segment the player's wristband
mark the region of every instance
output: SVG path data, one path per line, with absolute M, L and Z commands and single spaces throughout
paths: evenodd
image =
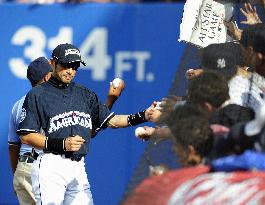
M 132 114 L 128 116 L 127 121 L 130 126 L 134 126 L 145 122 L 147 121 L 145 118 L 145 110 L 140 112 L 139 112 L 135 114 Z
M 65 138 L 49 138 L 47 137 L 45 141 L 45 149 L 51 152 L 63 153 L 65 150 Z

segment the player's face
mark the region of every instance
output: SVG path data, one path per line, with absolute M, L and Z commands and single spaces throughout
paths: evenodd
M 76 74 L 76 71 L 80 65 L 79 61 L 74 63 L 66 64 L 57 64 L 57 66 L 55 70 L 53 71 L 55 72 L 54 74 L 56 78 L 64 83 L 68 84 L 72 81 Z

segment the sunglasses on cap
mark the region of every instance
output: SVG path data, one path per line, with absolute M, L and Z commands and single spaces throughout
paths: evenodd
M 65 68 L 72 68 L 73 70 L 77 70 L 80 66 L 80 62 L 75 62 L 67 63 L 63 63 L 59 62 L 60 65 Z

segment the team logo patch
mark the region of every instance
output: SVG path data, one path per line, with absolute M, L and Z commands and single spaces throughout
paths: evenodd
M 217 68 L 221 68 L 221 69 L 226 67 L 226 62 L 224 58 L 220 59 L 218 59 L 217 62 Z
M 20 122 L 21 124 L 22 120 L 23 122 L 26 117 L 26 110 L 27 109 L 23 108 L 22 109 L 19 122 Z
M 69 49 L 65 50 L 65 56 L 70 55 L 76 55 L 81 56 L 79 50 L 75 49 Z

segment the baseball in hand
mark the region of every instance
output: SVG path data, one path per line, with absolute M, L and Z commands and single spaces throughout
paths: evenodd
M 119 87 L 119 86 L 121 83 L 121 79 L 119 78 L 115 78 L 112 82 L 113 87 L 115 88 Z
M 135 136 L 138 137 L 140 137 L 138 136 L 145 133 L 145 129 L 142 127 L 137 127 L 135 130 Z
M 110 96 L 114 96 L 119 97 L 124 89 L 125 88 L 125 84 L 123 80 L 119 78 L 115 78 L 114 80 L 110 82 L 110 85 L 108 95 Z

